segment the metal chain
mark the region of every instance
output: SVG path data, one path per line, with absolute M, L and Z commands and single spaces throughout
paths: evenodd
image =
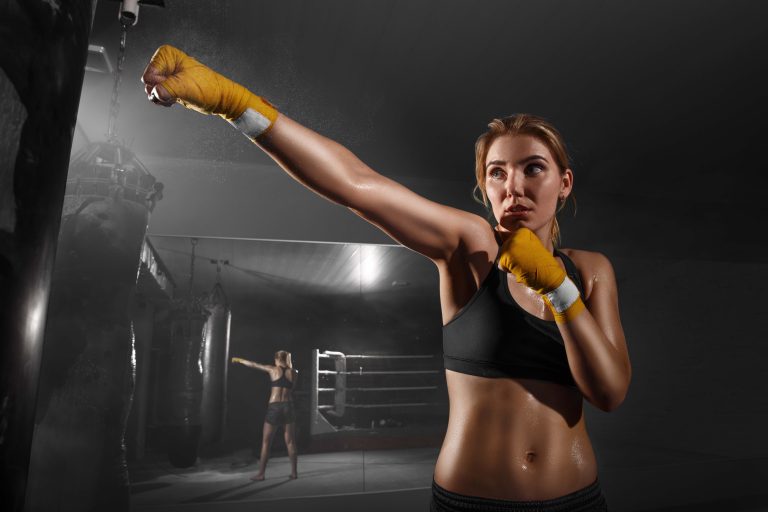
M 116 124 L 119 111 L 119 104 L 118 97 L 125 56 L 127 32 L 129 25 L 121 23 L 121 35 L 120 44 L 117 61 L 117 65 L 111 100 L 108 124 L 108 132 L 107 134 L 108 140 L 113 141 L 116 139 Z
M 193 284 L 194 276 L 195 254 L 195 249 L 198 242 L 198 238 L 191 238 L 192 251 L 191 258 L 190 276 L 189 285 L 189 292 L 190 298 L 193 297 Z

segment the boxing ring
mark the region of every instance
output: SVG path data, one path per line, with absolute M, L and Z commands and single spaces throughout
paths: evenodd
M 444 375 L 441 359 L 435 355 L 351 355 L 336 351 L 313 349 L 310 400 L 310 432 L 312 436 L 345 430 L 367 428 L 374 428 L 378 426 L 397 427 L 403 426 L 402 421 L 393 418 L 408 416 L 417 418 L 421 412 L 436 413 L 446 403 L 444 399 Z M 385 421 L 382 416 L 392 417 Z

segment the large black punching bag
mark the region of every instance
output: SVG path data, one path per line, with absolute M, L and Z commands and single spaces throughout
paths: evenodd
M 45 321 L 69 159 L 84 73 L 94 0 L 59 0 L 55 2 L 24 0 L 2 0 L 0 4 L 0 169 L 0 361 L 0 509 L 7 512 L 20 512 L 24 507 Z
M 130 150 L 113 142 L 99 142 L 88 146 L 74 158 L 70 167 L 50 303 L 39 389 L 39 401 L 30 468 L 27 510 L 129 511 L 129 485 L 125 454 L 125 431 L 132 398 L 135 369 L 135 349 L 131 312 L 140 261 L 140 252 L 147 228 L 155 180 Z

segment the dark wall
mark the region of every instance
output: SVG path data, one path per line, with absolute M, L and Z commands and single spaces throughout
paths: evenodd
M 768 446 L 764 441 L 764 433 L 768 427 L 768 404 L 762 364 L 768 354 L 762 340 L 760 324 L 760 305 L 740 298 L 751 295 L 768 277 L 768 265 L 738 261 L 721 261 L 668 257 L 616 257 L 614 263 L 619 281 L 621 310 L 633 367 L 633 380 L 625 403 L 610 415 L 588 407 L 588 425 L 600 464 L 601 476 L 612 503 L 630 510 L 653 510 L 659 507 L 733 499 L 731 506 L 737 508 L 740 499 L 761 495 L 768 468 Z M 749 276 L 748 281 L 735 280 L 735 276 Z

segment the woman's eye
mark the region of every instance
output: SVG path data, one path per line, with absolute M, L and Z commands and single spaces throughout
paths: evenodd
M 503 178 L 503 171 L 500 169 L 496 168 L 489 170 L 489 176 L 495 179 Z
M 537 164 L 532 164 L 528 166 L 527 166 L 524 172 L 528 175 L 535 175 L 543 171 L 544 169 L 545 168 L 541 165 Z

